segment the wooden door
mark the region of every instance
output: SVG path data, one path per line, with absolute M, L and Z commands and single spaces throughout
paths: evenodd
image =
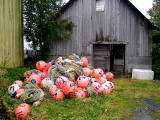
M 114 62 L 112 63 L 114 63 L 113 67 L 113 71 L 122 73 L 125 72 L 125 45 L 119 44 L 121 45 L 113 45 L 113 50 L 114 58 Z
M 93 66 L 96 68 L 101 68 L 105 71 L 110 71 L 110 50 L 108 45 L 100 44 L 94 44 L 93 47 Z

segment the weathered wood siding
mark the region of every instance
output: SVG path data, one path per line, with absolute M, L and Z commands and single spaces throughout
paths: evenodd
M 22 31 L 22 0 L 0 0 L 0 66 L 11 67 L 15 67 L 22 66 L 23 64 L 23 48 Z
M 125 70 L 130 72 L 132 68 L 145 68 L 150 69 L 152 64 L 151 57 L 151 49 L 152 41 L 148 38 L 150 27 L 148 23 L 127 4 L 125 0 L 105 0 L 105 8 L 104 12 L 96 12 L 96 0 L 76 0 L 63 14 L 62 19 L 67 18 L 71 19 L 76 26 L 73 30 L 72 36 L 70 40 L 63 42 L 62 41 L 55 43 L 53 43 L 53 47 L 51 51 L 51 55 L 56 56 L 62 55 L 67 55 L 73 53 L 80 55 L 87 56 L 92 64 L 93 60 L 93 44 L 126 44 L 125 61 Z

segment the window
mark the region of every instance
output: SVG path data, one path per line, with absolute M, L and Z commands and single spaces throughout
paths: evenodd
M 104 0 L 96 0 L 96 11 L 104 11 Z

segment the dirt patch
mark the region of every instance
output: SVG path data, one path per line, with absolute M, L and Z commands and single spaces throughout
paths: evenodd
M 3 102 L 3 100 L 0 95 L 0 119 L 9 120 L 11 119 L 9 117 L 8 119 L 7 111 L 5 106 Z
M 0 76 L 2 76 L 8 73 L 5 69 L 0 68 Z
M 143 107 L 137 107 L 136 110 L 137 115 L 135 115 L 130 119 L 128 120 L 160 120 L 160 105 L 154 104 L 156 103 L 152 100 L 144 98 L 140 98 L 136 99 L 137 102 L 141 102 L 145 103 L 145 106 Z M 154 111 L 158 114 L 158 118 L 157 116 L 155 117 L 150 114 L 152 112 Z

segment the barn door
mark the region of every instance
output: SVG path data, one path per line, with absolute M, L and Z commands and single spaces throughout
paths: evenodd
M 114 57 L 113 64 L 113 71 L 122 73 L 125 72 L 125 45 L 121 44 L 119 45 L 113 45 L 113 50 L 112 48 L 113 53 L 112 51 Z
M 105 71 L 110 71 L 110 50 L 108 45 L 100 44 L 94 44 L 93 47 L 93 64 L 95 68 L 101 68 Z

